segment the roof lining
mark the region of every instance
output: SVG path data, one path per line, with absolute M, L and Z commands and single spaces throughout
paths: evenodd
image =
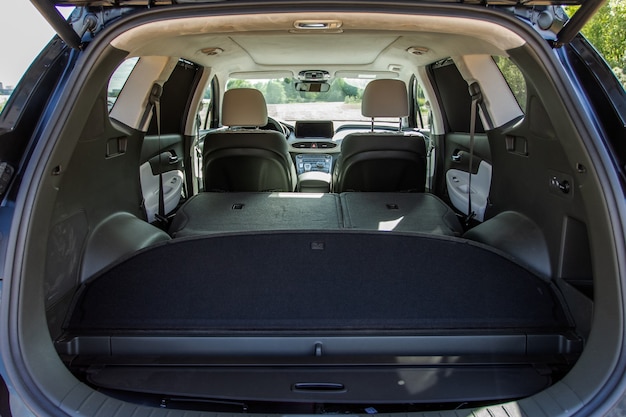
M 165 37 L 183 37 L 216 34 L 269 33 L 290 35 L 289 31 L 294 28 L 293 23 L 297 20 L 341 20 L 343 32 L 347 33 L 353 30 L 370 31 L 374 33 L 387 32 L 404 33 L 429 32 L 445 34 L 456 34 L 463 33 L 464 36 L 483 40 L 504 51 L 522 46 L 526 41 L 508 29 L 493 23 L 457 17 L 451 17 L 416 15 L 385 14 L 382 20 L 380 14 L 372 13 L 299 13 L 254 14 L 235 16 L 209 16 L 182 18 L 158 21 L 141 25 L 126 31 L 111 42 L 112 46 L 130 52 L 140 49 L 144 45 L 156 42 Z M 290 34 L 295 37 L 307 36 L 307 34 Z M 341 36 L 341 34 L 329 35 L 327 36 Z

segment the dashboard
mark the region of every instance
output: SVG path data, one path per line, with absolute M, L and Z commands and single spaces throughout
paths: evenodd
M 297 154 L 295 158 L 297 175 L 301 175 L 307 172 L 319 172 L 329 174 L 332 172 L 332 165 L 333 159 L 331 155 L 327 154 Z

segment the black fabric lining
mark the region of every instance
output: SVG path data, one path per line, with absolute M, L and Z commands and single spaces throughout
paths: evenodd
M 341 231 L 337 232 L 278 232 L 218 235 L 176 240 L 139 253 L 102 273 L 84 285 L 76 298 L 73 312 L 66 323 L 69 331 L 129 330 L 283 331 L 348 330 L 508 329 L 518 331 L 529 329 L 549 331 L 568 328 L 568 320 L 551 286 L 508 259 L 481 247 L 459 239 L 382 233 Z

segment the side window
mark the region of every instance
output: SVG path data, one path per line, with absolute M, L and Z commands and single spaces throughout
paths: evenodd
M 207 87 L 204 92 L 198 114 L 199 125 L 202 130 L 210 128 L 210 114 L 212 102 L 212 91 L 213 81 Z
M 425 95 L 422 85 L 418 82 L 416 78 L 411 78 L 411 86 L 413 89 L 413 96 L 415 100 L 415 107 L 414 107 L 417 125 L 420 129 L 427 130 L 430 128 L 430 106 Z
M 1 81 L 0 84 L 0 113 L 2 113 L 2 111 L 5 106 L 5 105 L 13 91 L 13 87 L 11 86 L 5 86 Z
M 123 88 L 132 71 L 140 58 L 136 57 L 125 60 L 115 71 L 109 81 L 107 92 L 108 109 L 111 110 L 115 103 L 120 92 Z
M 524 77 L 520 70 L 509 58 L 500 56 L 493 56 L 494 60 L 510 88 L 518 103 L 522 111 L 525 113 L 526 109 L 527 89 Z

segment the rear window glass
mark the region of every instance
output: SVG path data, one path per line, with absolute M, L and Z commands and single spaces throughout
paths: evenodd
M 421 84 L 415 80 L 412 84 L 414 89 L 413 94 L 415 101 L 416 120 L 419 127 L 423 129 L 430 129 L 430 104 L 427 99 L 425 92 Z
M 108 109 L 111 110 L 113 106 L 131 73 L 140 58 L 136 57 L 125 60 L 115 71 L 109 81 L 107 92 Z
M 9 98 L 13 90 L 13 88 L 9 86 L 5 86 L 1 81 L 0 83 L 0 113 L 2 113 L 3 108 L 4 110 L 5 105 Z
M 500 56 L 495 56 L 494 60 L 499 68 L 517 101 L 522 111 L 525 113 L 526 109 L 527 89 L 524 77 L 519 68 L 508 58 Z
M 207 128 L 209 125 L 209 120 L 211 107 L 212 91 L 212 86 L 213 82 L 212 81 L 206 89 L 205 89 L 199 109 L 198 114 L 198 118 L 203 128 Z

